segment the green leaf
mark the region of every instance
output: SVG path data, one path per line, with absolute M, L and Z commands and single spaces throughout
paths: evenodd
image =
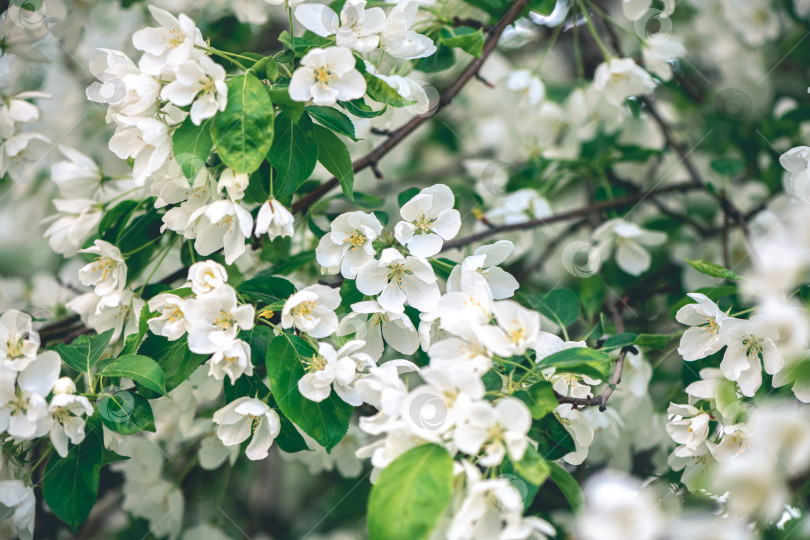
M 298 123 L 294 123 L 286 114 L 282 113 L 276 119 L 276 132 L 273 144 L 267 156 L 268 162 L 272 164 L 278 174 L 274 182 L 273 189 L 275 198 L 282 198 L 292 195 L 311 175 L 317 163 L 318 157 L 318 146 L 313 135 L 313 125 L 308 115 L 303 115 Z
M 489 14 L 493 18 L 498 18 L 506 12 L 510 3 L 505 0 L 464 0 L 466 3 L 482 10 Z
M 296 292 L 295 286 L 289 281 L 283 278 L 275 276 L 259 276 L 246 281 L 239 285 L 237 289 L 240 295 L 247 299 L 259 301 L 269 304 L 283 303 Z
M 166 395 L 165 379 L 165 375 L 160 366 L 156 361 L 151 358 L 141 355 L 126 355 L 120 357 L 105 365 L 101 371 L 101 375 L 107 377 L 128 377 L 151 391 Z
M 111 329 L 99 334 L 91 336 L 84 335 L 77 337 L 70 345 L 60 344 L 55 347 L 64 362 L 77 371 L 85 373 L 90 373 L 92 369 L 97 363 L 108 346 L 114 330 Z
M 184 381 L 206 360 L 209 356 L 192 353 L 188 348 L 186 337 L 171 342 L 166 337 L 155 335 L 148 335 L 144 341 L 138 349 L 138 353 L 154 360 L 160 366 L 165 378 L 165 387 L 167 391 L 171 391 Z M 146 391 L 142 390 L 142 394 L 146 395 Z M 155 397 L 160 394 L 155 393 Z
M 75 532 L 78 532 L 79 527 L 87 518 L 97 498 L 100 478 L 100 471 L 104 456 L 103 451 L 104 447 L 101 424 L 98 416 L 94 416 L 87 420 L 85 440 L 77 446 L 70 449 L 66 457 L 62 458 L 56 455 L 49 460 L 42 476 L 42 488 L 44 499 L 51 511 Z
M 394 89 L 383 80 L 375 75 L 367 71 L 365 65 L 365 61 L 357 57 L 356 70 L 360 71 L 366 81 L 366 95 L 374 101 L 395 107 L 405 107 L 416 102 L 404 98 Z
M 350 118 L 334 108 L 326 106 L 310 105 L 305 109 L 309 114 L 314 119 L 323 126 L 338 134 L 343 135 L 355 141 L 359 140 L 355 137 L 355 127 Z
M 136 200 L 124 200 L 107 210 L 99 223 L 98 229 L 98 234 L 101 239 L 114 242 L 120 231 L 121 227 L 125 226 L 138 204 Z
M 123 435 L 132 435 L 144 431 L 155 432 L 155 428 L 153 412 L 150 404 L 142 395 L 125 390 L 119 390 L 113 394 L 105 397 L 97 402 L 97 407 L 103 424 L 109 429 Z
M 426 73 L 434 73 L 446 70 L 455 65 L 455 53 L 453 49 L 439 42 L 437 45 L 437 50 L 433 55 L 416 60 L 414 67 L 417 70 Z
M 573 438 L 556 416 L 551 414 L 535 422 L 529 433 L 530 437 L 538 442 L 538 451 L 541 456 L 547 460 L 551 461 L 562 458 L 569 453 L 576 450 L 576 446 Z
M 610 357 L 604 352 L 582 347 L 573 347 L 553 354 L 541 360 L 537 365 L 538 369 L 543 369 L 554 367 L 557 373 L 573 373 L 585 375 L 592 378 L 604 380 L 608 374 L 610 363 Z
M 259 167 L 270 149 L 273 139 L 274 113 L 272 101 L 263 84 L 253 74 L 245 74 L 233 78 L 228 83 L 228 102 L 225 110 L 217 114 L 213 119 L 211 133 L 221 159 L 227 165 L 239 173 L 251 173 Z
M 610 351 L 630 346 L 635 343 L 637 336 L 633 333 L 623 333 L 611 336 L 603 343 L 601 350 L 605 351 Z
M 282 333 L 273 340 L 267 352 L 266 362 L 267 372 L 276 402 L 283 413 L 329 452 L 346 434 L 353 408 L 337 396 L 333 391 L 327 399 L 318 403 L 308 400 L 301 395 L 297 386 L 298 382 L 305 374 L 303 360 L 307 360 L 318 354 L 302 339 L 293 335 Z
M 397 200 L 399 207 L 403 206 L 421 191 L 420 188 L 415 187 L 411 187 L 401 192 L 397 195 Z
M 532 446 L 528 446 L 522 459 L 514 464 L 516 472 L 527 481 L 536 486 L 541 486 L 549 476 L 550 472 L 549 463 L 540 456 Z
M 579 301 L 577 295 L 567 289 L 562 288 L 553 290 L 545 295 L 533 295 L 529 297 L 536 302 L 536 309 L 545 316 L 562 327 L 566 327 L 576 321 L 580 313 Z
M 691 260 L 687 259 L 686 262 L 690 264 L 694 269 L 706 275 L 713 277 L 734 280 L 742 279 L 738 275 L 722 266 L 702 260 Z
M 433 444 L 427 444 L 410 449 L 396 459 L 382 471 L 370 494 L 368 509 L 369 540 L 427 540 L 448 506 L 452 495 L 453 473 L 453 460 L 444 448 Z
M 273 103 L 278 107 L 280 111 L 290 119 L 293 123 L 297 123 L 304 113 L 305 107 L 305 103 L 292 100 L 289 95 L 289 91 L 287 86 L 276 85 L 271 89 L 267 89 Z
M 670 340 L 671 336 L 655 334 L 639 334 L 634 341 L 634 345 L 641 347 L 654 349 L 658 350 L 662 350 L 666 347 Z
M 387 106 L 377 111 L 376 111 L 366 104 L 362 97 L 354 100 L 338 102 L 338 104 L 351 114 L 360 118 L 372 118 L 379 117 L 387 111 Z
M 251 66 L 250 70 L 254 72 L 259 79 L 266 79 L 274 83 L 278 76 L 278 67 L 273 57 L 267 56 L 260 59 Z
M 720 158 L 711 161 L 710 165 L 712 169 L 722 175 L 730 178 L 738 175 L 743 169 L 745 165 L 742 160 L 734 158 Z
M 481 57 L 485 39 L 482 29 L 475 29 L 465 26 L 457 27 L 445 27 L 441 29 L 440 36 L 440 42 L 449 47 L 456 48 L 460 48 L 469 54 L 477 58 Z
M 190 116 L 172 133 L 172 143 L 173 153 L 185 176 L 188 180 L 193 180 L 200 171 L 204 169 L 213 147 L 213 141 L 209 129 L 210 119 L 204 120 L 200 126 L 193 124 Z
M 591 276 L 580 281 L 580 300 L 584 310 L 588 318 L 592 319 L 599 310 L 603 303 L 606 293 L 605 285 L 600 276 Z
M 344 194 L 353 201 L 354 172 L 350 154 L 346 145 L 341 139 L 329 130 L 319 125 L 314 125 L 313 129 L 318 148 L 318 161 L 332 174 L 338 179 Z
M 517 392 L 513 395 L 522 400 L 528 407 L 533 419 L 541 419 L 550 413 L 559 405 L 551 383 L 547 381 L 541 381 L 522 391 Z
M 576 513 L 584 506 L 584 496 L 579 484 L 573 476 L 560 465 L 553 462 L 548 463 L 550 470 L 550 475 L 551 479 L 561 491 L 571 507 Z
M 137 350 L 148 330 L 148 323 L 149 319 L 154 318 L 157 314 L 149 310 L 148 304 L 144 304 L 139 317 L 138 328 L 138 332 L 128 335 L 125 340 L 125 345 L 120 354 L 125 355 L 134 354 Z

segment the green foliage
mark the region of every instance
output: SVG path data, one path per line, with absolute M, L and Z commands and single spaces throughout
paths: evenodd
M 271 147 L 274 133 L 274 118 L 273 105 L 269 94 L 262 83 L 253 74 L 245 74 L 233 78 L 228 83 L 228 101 L 226 109 L 215 116 L 211 126 L 211 135 L 222 161 L 238 173 L 251 173 L 258 169 Z
M 186 338 L 170 341 L 163 336 L 149 335 L 138 349 L 138 354 L 151 358 L 157 363 L 164 374 L 165 388 L 167 392 L 175 388 L 189 377 L 208 357 L 193 353 L 189 350 Z M 147 391 L 142 390 L 141 393 L 147 397 L 156 397 L 160 395 L 156 392 L 151 394 Z
M 445 27 L 441 29 L 440 36 L 440 42 L 449 47 L 458 48 L 477 58 L 481 57 L 482 52 L 485 40 L 482 29 L 475 29 L 465 26 L 458 27 Z
M 354 178 L 354 170 L 350 154 L 346 145 L 342 140 L 329 130 L 319 125 L 313 125 L 313 131 L 318 149 L 318 161 L 332 174 L 337 178 L 343 191 L 347 198 L 353 200 Z
M 582 374 L 595 379 L 602 379 L 606 378 L 609 371 L 610 359 L 605 352 L 600 351 L 588 348 L 574 347 L 553 354 L 543 359 L 537 364 L 539 369 L 543 369 L 554 367 L 557 373 L 573 373 Z
M 514 397 L 521 399 L 528 407 L 533 419 L 541 419 L 553 411 L 559 404 L 550 382 L 546 381 L 541 381 L 534 384 L 525 390 L 519 391 L 514 394 Z
M 127 377 L 139 384 L 150 390 L 164 395 L 167 393 L 165 383 L 165 376 L 159 364 L 151 358 L 141 355 L 125 355 L 105 364 L 101 370 L 100 375 L 106 377 Z
M 192 181 L 200 171 L 204 169 L 209 156 L 213 147 L 213 141 L 209 129 L 210 120 L 203 121 L 200 126 L 194 125 L 190 116 L 172 133 L 172 143 L 173 153 L 186 178 Z
M 691 260 L 687 259 L 686 262 L 696 270 L 706 275 L 714 277 L 732 280 L 737 280 L 742 279 L 738 275 L 724 267 L 719 265 L 702 260 Z
M 87 420 L 86 436 L 83 442 L 69 451 L 66 457 L 53 456 L 48 462 L 42 477 L 42 490 L 45 501 L 52 512 L 75 532 L 78 532 L 79 527 L 87 518 L 97 498 L 102 464 L 104 457 L 104 446 L 100 418 L 96 415 Z
M 298 381 L 305 375 L 304 362 L 317 355 L 316 351 L 302 339 L 296 336 L 284 333 L 275 338 L 267 351 L 266 362 L 267 372 L 276 402 L 283 413 L 306 433 L 329 451 L 345 436 L 353 409 L 333 392 L 328 398 L 319 403 L 308 400 L 301 395 L 297 387 Z
M 273 190 L 275 198 L 282 198 L 292 195 L 312 173 L 318 160 L 318 145 L 315 140 L 312 123 L 308 115 L 303 115 L 297 123 L 293 122 L 287 114 L 282 113 L 277 116 L 275 125 L 276 131 L 273 143 L 267 156 L 267 161 L 272 164 L 278 174 L 273 183 Z
M 90 336 L 86 335 L 81 335 L 68 345 L 64 344 L 60 344 L 56 346 L 56 350 L 61 357 L 63 361 L 76 371 L 89 374 L 98 362 L 106 349 L 109 343 L 114 331 L 111 329 L 99 334 Z
M 289 280 L 275 276 L 259 276 L 244 282 L 237 287 L 238 293 L 245 299 L 262 302 L 269 304 L 283 304 L 291 295 L 295 293 L 295 287 Z
M 539 486 L 543 484 L 550 475 L 550 466 L 548 462 L 542 458 L 532 446 L 529 446 L 521 460 L 514 463 L 515 470 L 521 477 L 535 486 Z
M 442 446 L 427 444 L 412 449 L 401 455 L 383 470 L 371 492 L 368 508 L 368 527 L 370 540 L 427 540 L 450 502 L 453 479 L 453 462 L 451 457 Z
M 584 502 L 584 495 L 578 483 L 574 477 L 560 465 L 553 462 L 549 462 L 550 474 L 551 479 L 561 491 L 572 509 L 576 512 L 582 509 Z
M 359 140 L 355 137 L 355 128 L 350 118 L 336 109 L 331 107 L 314 105 L 306 106 L 306 112 L 321 125 L 336 133 L 347 137 L 355 141 Z
M 539 294 L 527 295 L 530 300 L 531 307 L 539 312 L 563 328 L 568 326 L 578 319 L 580 314 L 579 300 L 575 294 L 566 288 L 555 289 L 544 295 Z
M 148 401 L 140 395 L 126 390 L 119 390 L 105 396 L 97 402 L 97 408 L 104 426 L 113 431 L 122 435 L 132 435 L 144 431 L 154 432 L 156 430 L 152 408 Z

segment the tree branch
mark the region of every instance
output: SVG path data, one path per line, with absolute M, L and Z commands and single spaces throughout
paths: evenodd
M 464 70 L 457 80 L 450 85 L 441 95 L 434 114 L 450 104 L 468 82 L 475 77 L 483 64 L 496 47 L 499 40 L 506 27 L 516 20 L 527 6 L 529 0 L 516 0 L 500 21 L 487 32 L 487 38 L 480 57 L 472 61 Z M 388 134 L 388 138 L 366 155 L 353 163 L 353 171 L 357 173 L 375 164 L 430 118 L 432 115 L 416 116 L 402 126 Z M 293 213 L 306 213 L 311 206 L 339 184 L 337 177 L 333 177 L 295 202 L 292 206 Z
M 596 396 L 591 396 L 584 398 L 578 398 L 561 395 L 555 392 L 555 394 L 559 403 L 570 403 L 576 407 L 589 406 L 599 406 L 599 410 L 604 412 L 607 407 L 607 403 L 609 399 L 622 379 L 623 368 L 626 356 L 634 347 L 630 346 L 622 349 L 617 359 L 613 373 L 606 386 L 600 394 Z M 625 307 L 624 301 L 617 305 L 611 304 L 608 306 L 612 314 L 617 334 L 624 333 L 624 326 L 620 311 Z
M 444 244 L 443 250 L 456 249 L 500 233 L 504 232 L 525 230 L 571 219 L 586 217 L 593 212 L 622 206 L 634 203 L 638 203 L 650 197 L 654 197 L 665 193 L 690 191 L 699 187 L 689 183 L 679 183 L 648 191 L 632 194 L 605 201 L 601 201 L 576 209 L 558 213 L 548 217 L 523 222 L 497 226 Z

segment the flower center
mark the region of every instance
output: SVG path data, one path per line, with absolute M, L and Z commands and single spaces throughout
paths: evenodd
M 328 66 L 323 66 L 314 69 L 314 73 L 315 79 L 317 83 L 323 86 L 328 86 L 330 81 L 336 78 L 328 68 Z
M 219 327 L 223 330 L 227 330 L 234 325 L 236 321 L 232 315 L 228 312 L 221 310 L 219 315 L 214 319 L 213 324 Z
M 350 244 L 352 250 L 357 249 L 365 245 L 367 241 L 367 237 L 359 230 L 355 228 L 350 236 L 345 239 L 344 242 Z
M 6 344 L 6 355 L 11 359 L 17 359 L 23 357 L 24 344 L 24 340 L 21 335 L 17 334 L 8 337 Z
M 319 355 L 314 355 L 308 360 L 304 360 L 304 364 L 307 371 L 311 372 L 315 372 L 323 370 L 327 365 L 327 361 L 323 356 Z
M 306 316 L 311 314 L 316 306 L 315 301 L 304 301 L 292 308 L 291 312 L 293 316 L 302 317 Z
M 425 233 L 431 232 L 431 229 L 437 220 L 437 218 L 426 217 L 424 213 L 422 213 L 417 220 L 413 223 L 417 230 L 418 231 Z
M 102 281 L 107 279 L 112 271 L 112 269 L 116 264 L 114 260 L 108 257 L 100 256 L 96 258 L 95 262 L 92 267 L 93 271 L 101 272 L 101 279 Z
M 742 344 L 745 350 L 747 356 L 749 360 L 753 360 L 758 358 L 762 359 L 762 351 L 763 349 L 762 344 L 758 338 L 752 335 L 750 335 L 742 339 Z
M 412 274 L 412 271 L 407 269 L 402 263 L 396 263 L 389 266 L 388 278 L 389 282 L 394 282 L 400 287 L 402 286 L 404 281 L 404 277 Z

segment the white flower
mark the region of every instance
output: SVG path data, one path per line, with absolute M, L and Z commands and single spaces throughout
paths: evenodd
M 362 53 L 370 52 L 376 48 L 380 41 L 379 33 L 384 29 L 386 20 L 385 12 L 379 7 L 365 9 L 366 0 L 348 0 L 342 7 L 339 20 L 337 14 L 330 8 L 322 4 L 303 4 L 296 8 L 295 17 L 305 28 L 322 37 L 327 37 L 336 34 L 336 44 L 341 47 L 347 47 Z
M 686 50 L 682 42 L 677 38 L 670 36 L 666 39 L 653 39 L 644 43 L 642 47 L 642 56 L 643 62 L 647 69 L 657 75 L 661 80 L 666 81 L 671 80 L 673 76 L 671 62 L 676 59 L 685 55 Z
M 0 372 L 0 433 L 6 432 L 17 440 L 28 440 L 41 437 L 49 431 L 52 420 L 45 397 L 50 393 L 59 376 L 61 365 L 61 359 L 55 351 L 46 351 L 41 354 L 23 370 L 18 373 L 12 371 Z
M 92 199 L 55 199 L 51 202 L 59 213 L 55 217 L 53 222 L 44 233 L 44 237 L 48 239 L 49 245 L 54 252 L 67 256 L 73 256 L 96 229 L 103 215 L 102 208 Z
M 779 160 L 782 167 L 786 170 L 784 183 L 786 191 L 805 203 L 810 203 L 810 147 L 804 146 L 799 146 L 791 149 L 781 155 Z
M 223 67 L 215 62 L 209 56 L 203 56 L 196 60 L 187 60 L 173 67 L 175 80 L 164 86 L 161 92 L 161 98 L 168 100 L 176 106 L 181 107 L 190 105 L 190 116 L 192 123 L 199 126 L 203 120 L 213 117 L 217 111 L 223 111 L 227 104 L 227 87 L 225 81 L 225 71 Z
M 751 434 L 752 430 L 746 423 L 739 423 L 722 427 L 722 437 L 719 445 L 708 441 L 707 445 L 714 458 L 721 462 L 727 462 L 745 451 L 751 445 Z
M 86 155 L 76 150 L 59 144 L 59 150 L 68 160 L 55 163 L 51 168 L 51 179 L 57 185 L 61 196 L 69 198 L 80 198 L 92 195 L 101 183 L 101 174 L 96 163 Z
M 0 480 L 0 506 L 10 510 L 13 509 L 12 522 L 21 540 L 32 540 L 35 523 L 36 498 L 32 487 L 26 485 L 20 480 Z M 8 518 L 9 514 L 4 514 L 4 519 Z
M 443 242 L 454 238 L 458 232 L 461 224 L 460 212 L 452 208 L 455 202 L 453 193 L 446 185 L 437 184 L 422 190 L 401 207 L 400 213 L 404 221 L 399 221 L 395 227 L 395 237 L 402 244 L 407 246 L 411 254 L 418 257 L 430 257 L 441 251 Z
M 224 189 L 231 200 L 236 201 L 241 200 L 244 196 L 245 191 L 249 184 L 249 175 L 245 173 L 236 173 L 232 168 L 225 168 L 221 174 L 218 183 L 218 188 L 220 191 Z
M 115 118 L 114 114 L 120 114 L 128 116 L 152 116 L 155 110 L 159 95 L 161 85 L 157 77 L 142 72 L 127 55 L 119 51 L 107 49 L 98 49 L 99 54 L 91 58 L 89 67 L 91 72 L 99 81 L 90 84 L 86 89 L 86 95 L 89 101 L 108 105 L 106 119 L 109 123 Z
M 725 344 L 719 334 L 721 328 L 724 323 L 731 320 L 714 302 L 704 295 L 699 293 L 691 293 L 687 295 L 698 303 L 684 305 L 676 314 L 676 320 L 691 327 L 684 332 L 677 352 L 687 361 L 692 361 L 700 359 L 719 351 Z
M 212 260 L 205 260 L 193 264 L 189 269 L 188 277 L 190 286 L 195 295 L 204 295 L 222 287 L 227 284 L 228 277 L 226 269 L 220 264 Z
M 39 119 L 40 115 L 39 107 L 25 100 L 35 98 L 43 98 L 47 99 L 53 97 L 49 94 L 35 91 L 29 91 L 20 93 L 5 100 L 0 104 L 0 138 L 8 138 L 12 136 L 17 129 L 17 124 L 33 122 Z
M 358 372 L 374 366 L 376 362 L 368 355 L 359 351 L 365 344 L 362 340 L 353 340 L 348 342 L 336 351 L 329 343 L 320 342 L 318 354 L 306 361 L 308 372 L 299 380 L 297 385 L 300 392 L 305 398 L 315 402 L 320 402 L 328 398 L 333 387 L 338 396 L 347 403 L 354 406 L 358 406 L 362 404 L 361 398 L 351 386 L 358 376 Z
M 271 241 L 278 237 L 292 237 L 294 233 L 294 216 L 285 206 L 275 199 L 270 199 L 261 205 L 256 218 L 255 235 L 259 236 L 266 233 Z
M 289 93 L 292 100 L 305 102 L 311 100 L 317 105 L 333 105 L 339 100 L 343 101 L 361 98 L 366 92 L 366 82 L 362 75 L 355 68 L 355 59 L 350 50 L 344 47 L 329 47 L 325 49 L 319 48 L 313 48 L 303 57 L 299 66 L 292 75 L 289 86 Z
M 560 404 L 554 411 L 558 419 L 564 426 L 571 435 L 575 443 L 577 449 L 563 456 L 563 460 L 568 463 L 574 465 L 578 465 L 584 462 L 588 454 L 588 449 L 594 438 L 594 428 L 580 410 L 574 409 L 572 405 L 568 403 Z
M 763 363 L 767 373 L 776 375 L 784 366 L 784 360 L 773 340 L 779 339 L 775 331 L 767 325 L 761 324 L 760 316 L 755 316 L 748 320 L 735 319 L 726 321 L 720 331 L 720 338 L 727 346 L 720 368 L 724 376 L 730 380 L 737 382 L 743 395 L 752 397 L 762 382 L 762 367 Z
M 126 335 L 138 331 L 138 318 L 145 303 L 130 290 L 123 290 L 120 303 L 116 306 L 107 306 L 96 294 L 92 292 L 77 296 L 67 303 L 67 307 L 78 314 L 86 325 L 98 333 L 111 329 L 115 330 L 110 341 L 115 342 L 122 334 Z
M 671 419 L 666 425 L 666 430 L 672 440 L 682 446 L 675 449 L 675 456 L 682 457 L 700 455 L 706 452 L 705 442 L 709 432 L 710 415 L 690 405 L 682 405 L 670 403 L 667 412 Z
M 545 88 L 542 82 L 538 76 L 534 75 L 528 70 L 516 70 L 509 73 L 507 80 L 507 88 L 512 91 L 520 93 L 522 95 L 521 99 L 525 100 L 526 104 L 530 106 L 538 105 L 545 97 Z
M 403 257 L 396 249 L 387 248 L 382 253 L 379 261 L 371 260 L 364 264 L 357 273 L 356 285 L 359 291 L 367 295 L 380 295 L 377 300 L 382 308 L 393 313 L 403 313 L 405 301 L 418 310 L 426 313 L 435 309 L 441 296 L 433 269 L 425 259 L 414 257 Z
M 141 29 L 134 33 L 132 37 L 132 42 L 135 48 L 145 52 L 139 63 L 140 68 L 149 75 L 160 76 L 167 66 L 176 66 L 186 60 L 203 56 L 203 51 L 195 48 L 195 46 L 206 47 L 201 32 L 190 18 L 183 14 L 176 18 L 165 10 L 153 6 L 149 6 L 150 13 L 161 26 Z
M 184 311 L 189 327 L 188 345 L 191 351 L 200 354 L 211 354 L 230 348 L 240 330 L 248 330 L 252 328 L 254 323 L 254 307 L 250 305 L 237 305 L 236 293 L 233 288 L 224 286 L 213 290 L 208 294 L 186 301 Z
M 607 103 L 615 107 L 620 107 L 627 98 L 640 95 L 651 95 L 656 83 L 646 70 L 640 68 L 631 58 L 616 59 L 614 58 L 599 65 L 594 73 L 593 88 L 601 94 Z
M 115 115 L 115 120 L 118 125 L 114 134 L 109 142 L 109 149 L 121 159 L 134 158 L 133 177 L 137 185 L 144 185 L 148 177 L 160 169 L 169 158 L 171 151 L 171 138 L 169 134 L 167 125 L 157 119 L 141 117 L 130 117 Z
M 366 344 L 364 351 L 374 358 L 379 358 L 384 350 L 384 341 L 390 345 L 394 350 L 407 355 L 413 354 L 419 346 L 419 338 L 416 329 L 408 316 L 404 313 L 396 313 L 388 312 L 380 306 L 378 301 L 361 301 L 351 305 L 352 312 L 341 320 L 336 333 L 339 337 L 354 333 L 356 339 L 363 340 Z
M 501 240 L 489 245 L 481 246 L 475 249 L 472 256 L 466 257 L 462 263 L 454 267 L 447 280 L 447 288 L 448 292 L 461 290 L 461 281 L 462 271 L 474 271 L 482 275 L 488 284 L 494 300 L 499 300 L 512 297 L 519 286 L 518 282 L 513 276 L 497 266 L 505 261 L 513 251 L 515 245 L 507 240 Z
M 386 20 L 385 27 L 382 31 L 380 41 L 380 47 L 393 57 L 404 59 L 413 59 L 427 57 L 436 52 L 437 48 L 431 39 L 410 29 L 415 21 L 419 5 L 418 1 L 406 0 L 399 3 L 390 11 Z
M 152 333 L 166 337 L 170 341 L 176 340 L 183 336 L 187 331 L 187 323 L 183 311 L 185 300 L 177 295 L 169 293 L 161 293 L 149 300 L 148 305 L 150 311 L 158 313 L 158 316 L 149 319 L 147 323 L 149 328 Z
M 643 229 L 632 223 L 617 218 L 607 221 L 594 231 L 593 237 L 602 260 L 608 259 L 615 245 L 616 253 L 616 263 L 623 270 L 629 274 L 637 276 L 649 269 L 651 262 L 651 255 L 643 248 L 658 246 L 664 243 L 667 237 L 665 233 Z
M 14 135 L 0 144 L 0 177 L 7 174 L 16 182 L 25 183 L 32 179 L 38 163 L 50 150 L 51 143 L 48 138 L 38 133 L 27 132 Z
M 491 325 L 479 326 L 478 331 L 481 336 L 481 341 L 489 349 L 499 356 L 508 357 L 524 354 L 528 349 L 533 347 L 537 341 L 540 330 L 540 317 L 538 313 L 524 308 L 516 302 L 509 300 L 504 300 L 493 303 L 493 312 L 497 321 L 497 326 Z
M 76 387 L 74 381 L 69 377 L 60 377 L 56 382 L 51 392 L 55 395 L 64 394 L 74 394 L 76 391 Z
M 664 532 L 666 525 L 659 509 L 660 502 L 654 493 L 642 488 L 641 483 L 622 472 L 607 470 L 590 477 L 585 485 L 585 509 L 580 513 L 576 530 L 583 540 L 625 539 L 642 540 L 653 540 L 660 538 L 659 534 Z
M 79 252 L 97 255 L 96 259 L 79 270 L 78 276 L 81 283 L 86 286 L 93 286 L 96 294 L 104 305 L 111 307 L 119 305 L 122 293 L 126 287 L 127 269 L 124 259 L 118 247 L 104 240 L 95 240 L 94 245 Z
M 251 353 L 249 345 L 245 342 L 241 340 L 235 340 L 229 347 L 216 351 L 210 360 L 209 375 L 213 377 L 217 380 L 223 380 L 227 374 L 232 384 L 236 384 L 236 381 L 243 373 L 250 377 L 253 373 L 253 366 L 251 362 Z
M 240 444 L 252 435 L 252 439 L 246 449 L 245 455 L 252 460 L 259 460 L 267 457 L 271 445 L 280 432 L 280 419 L 277 413 L 266 404 L 256 398 L 240 397 L 214 413 L 213 420 L 218 426 L 217 435 L 224 445 L 231 446 Z
M 283 306 L 281 317 L 282 328 L 289 328 L 294 327 L 298 330 L 318 339 L 327 337 L 335 332 L 338 326 L 338 319 L 334 311 L 340 305 L 341 299 L 338 289 L 318 284 L 307 287 L 290 296 Z
M 93 415 L 93 409 L 86 397 L 73 394 L 60 393 L 52 398 L 48 409 L 54 420 L 50 429 L 50 437 L 54 447 L 61 457 L 65 457 L 68 452 L 68 440 L 75 445 L 81 443 L 85 437 L 85 420 L 81 415 Z
M 198 221 L 197 234 L 194 245 L 196 251 L 201 255 L 206 256 L 224 247 L 225 260 L 227 264 L 231 264 L 241 255 L 245 252 L 245 239 L 252 236 L 253 224 L 253 219 L 250 213 L 242 207 L 239 203 L 229 199 L 224 199 L 213 202 L 194 211 L 189 218 L 190 222 Z
M 339 272 L 347 279 L 354 279 L 360 267 L 368 261 L 373 259 L 375 252 L 372 243 L 381 233 L 383 228 L 378 219 L 373 214 L 357 211 L 341 214 L 331 224 L 330 232 L 322 237 L 316 250 L 316 258 L 318 262 L 329 274 L 335 274 Z
M 454 441 L 460 450 L 471 455 L 476 455 L 483 448 L 485 455 L 478 461 L 485 467 L 494 467 L 501 463 L 508 452 L 510 459 L 516 462 L 522 459 L 528 445 L 527 433 L 531 425 L 531 416 L 525 404 L 516 398 L 505 398 L 500 400 L 493 406 L 489 402 L 483 401 L 472 404 L 467 408 L 465 418 L 456 428 L 454 434 Z
M 40 343 L 39 333 L 33 331 L 32 320 L 30 316 L 15 310 L 9 310 L 0 317 L 0 359 L 4 368 L 13 371 L 22 371 L 36 359 Z

